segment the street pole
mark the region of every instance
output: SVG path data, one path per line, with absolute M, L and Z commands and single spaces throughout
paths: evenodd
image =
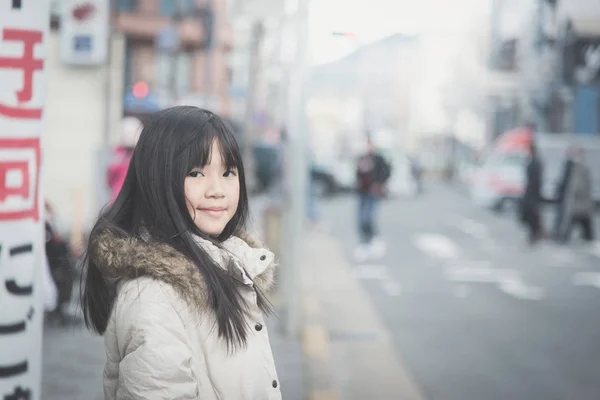
M 291 67 L 289 90 L 289 106 L 287 112 L 287 126 L 288 136 L 286 141 L 285 158 L 286 178 L 284 184 L 283 202 L 284 206 L 283 224 L 284 232 L 284 245 L 281 253 L 282 261 L 282 277 L 283 327 L 286 334 L 290 336 L 297 336 L 300 330 L 301 322 L 301 295 L 302 277 L 301 272 L 304 247 L 304 226 L 306 211 L 307 185 L 308 172 L 307 161 L 307 153 L 309 148 L 308 131 L 308 124 L 306 112 L 306 84 L 308 53 L 308 0 L 298 0 L 295 16 L 296 36 L 296 58 Z
M 220 23 L 220 21 L 215 21 L 214 4 L 214 0 L 206 0 L 206 14 L 203 23 L 209 25 L 204 27 L 204 31 L 207 35 L 206 39 L 205 62 L 205 86 L 208 100 L 212 102 L 214 94 L 214 86 L 212 70 L 214 37 L 214 33 L 219 31 L 217 28 L 215 31 L 215 23 Z
M 171 51 L 169 89 L 171 100 L 171 105 L 173 105 L 177 102 L 178 94 L 177 79 L 180 50 L 181 48 L 179 39 L 177 40 L 177 44 Z M 171 22 L 179 38 L 179 23 L 183 17 L 183 4 L 182 0 L 174 0 L 174 10 Z
M 254 191 L 257 185 L 254 167 L 253 145 L 256 134 L 254 120 L 258 75 L 260 71 L 261 61 L 261 51 L 264 34 L 264 27 L 262 21 L 258 20 L 253 23 L 249 49 L 249 66 L 244 121 L 244 137 L 243 141 L 244 147 L 244 163 L 247 172 L 247 185 L 250 191 Z
M 490 40 L 488 58 L 488 70 L 493 73 L 496 72 L 498 57 L 499 31 L 499 17 L 501 5 L 499 0 L 492 0 L 490 15 L 490 25 L 489 36 Z M 491 96 L 486 94 L 487 110 L 488 115 L 487 124 L 488 125 L 486 142 L 490 144 L 497 134 L 496 129 L 496 110 L 497 106 Z
M 107 55 L 105 63 L 104 91 L 105 101 L 104 107 L 105 107 L 104 127 L 103 132 L 103 146 L 110 146 L 112 129 L 111 120 L 112 115 L 111 110 L 112 80 L 113 48 L 113 44 L 114 34 L 113 30 L 114 26 L 114 21 L 118 11 L 118 5 L 116 0 L 110 0 L 108 4 L 108 32 L 106 40 L 107 40 Z

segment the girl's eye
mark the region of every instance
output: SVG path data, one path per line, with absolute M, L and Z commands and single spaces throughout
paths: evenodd
M 235 176 L 237 175 L 235 170 L 230 169 L 226 171 L 223 175 L 225 177 L 230 177 Z
M 203 174 L 199 171 L 193 171 L 188 174 L 189 177 L 197 178 L 195 177 L 203 176 Z

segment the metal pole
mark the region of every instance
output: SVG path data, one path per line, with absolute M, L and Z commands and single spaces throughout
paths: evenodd
M 308 0 L 298 0 L 298 6 L 295 19 L 297 36 L 296 59 L 292 66 L 290 77 L 288 119 L 288 134 L 285 157 L 286 175 L 284 194 L 284 227 L 285 239 L 282 254 L 282 297 L 284 309 L 284 330 L 287 335 L 294 336 L 299 334 L 301 323 L 300 301 L 301 289 L 301 271 L 303 258 L 304 236 L 304 226 L 306 205 L 308 172 L 307 161 L 307 153 L 309 149 L 307 116 L 306 111 L 306 75 L 308 56 Z
M 500 2 L 503 0 L 492 0 L 490 16 L 490 41 L 489 50 L 490 48 L 488 63 L 490 69 L 494 71 L 497 67 L 498 57 L 499 31 L 499 15 L 501 10 L 501 6 Z
M 177 100 L 178 95 L 177 78 L 178 73 L 177 68 L 178 67 L 180 51 L 181 47 L 177 39 L 177 44 L 175 48 L 171 50 L 171 55 L 169 87 L 170 91 L 172 105 L 174 105 Z M 183 5 L 182 0 L 174 0 L 174 10 L 171 22 L 179 37 L 179 23 L 183 17 Z
M 250 191 L 256 190 L 256 178 L 254 168 L 253 146 L 256 132 L 255 131 L 254 120 L 256 96 L 258 74 L 260 70 L 260 60 L 261 62 L 260 52 L 264 35 L 264 29 L 262 21 L 255 21 L 252 28 L 249 50 L 249 67 L 247 88 L 244 121 L 244 137 L 243 141 L 244 149 L 244 162 L 247 172 L 247 185 Z
M 210 31 L 211 38 L 207 38 L 205 54 L 205 86 L 208 99 L 212 102 L 214 94 L 214 84 L 212 74 L 213 49 L 214 37 L 215 32 L 219 32 L 215 27 L 217 21 L 215 21 L 214 2 L 213 0 L 206 0 L 206 17 L 204 20 L 204 24 L 213 24 L 209 27 L 205 27 L 205 32 Z
M 112 73 L 113 49 L 113 42 L 114 36 L 113 32 L 114 24 L 114 20 L 118 11 L 118 6 L 115 0 L 110 0 L 108 6 L 108 22 L 107 49 L 107 55 L 105 65 L 105 80 L 104 85 L 105 105 L 104 103 L 105 111 L 104 130 L 103 141 L 105 146 L 110 145 L 111 131 L 111 117 Z

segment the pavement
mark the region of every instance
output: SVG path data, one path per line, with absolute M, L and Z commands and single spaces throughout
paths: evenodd
M 587 244 L 575 237 L 569 245 L 558 245 L 547 241 L 531 249 L 526 243 L 526 234 L 513 213 L 497 214 L 475 206 L 460 192 L 443 185 L 428 185 L 424 194 L 416 199 L 391 199 L 380 205 L 380 235 L 387 243 L 387 255 L 361 263 L 353 261 L 352 252 L 357 243 L 354 214 L 357 200 L 351 197 L 334 198 L 320 207 L 333 236 L 339 242 L 355 281 L 365 292 L 374 312 L 383 323 L 385 341 L 390 340 L 397 357 L 423 398 L 448 400 L 563 399 L 591 400 L 600 398 L 600 320 L 597 315 L 600 302 L 600 243 Z M 377 337 L 370 316 L 357 307 L 354 319 L 364 330 L 350 336 L 367 341 Z M 342 365 L 349 370 L 355 368 L 357 358 L 347 357 Z M 548 227 L 553 216 L 549 207 L 544 215 Z M 366 396 L 362 398 L 403 399 L 405 395 L 393 397 Z M 329 331 L 333 343 L 338 331 Z M 350 379 L 360 379 L 360 375 L 354 373 Z M 600 228 L 600 220 L 596 218 L 596 228 Z M 350 398 L 342 389 L 342 398 Z
M 284 336 L 280 331 L 277 314 L 269 319 L 270 336 L 284 399 L 331 400 L 350 399 L 457 400 L 554 399 L 597 400 L 600 392 L 600 347 L 596 341 L 600 336 L 600 320 L 596 317 L 600 297 L 600 243 L 586 244 L 576 239 L 568 247 L 545 242 L 533 249 L 526 245 L 526 234 L 512 213 L 497 215 L 473 205 L 461 192 L 440 184 L 427 186 L 424 194 L 416 199 L 390 199 L 380 205 L 381 236 L 388 245 L 384 257 L 357 263 L 351 254 L 356 245 L 355 213 L 356 199 L 351 196 L 340 196 L 320 203 L 325 228 L 310 229 L 306 237 L 302 287 L 303 324 L 298 338 Z M 62 330 L 50 327 L 44 334 L 44 399 L 102 399 L 101 378 L 104 359 L 102 340 L 81 328 Z M 264 211 L 269 199 L 253 197 L 251 227 L 254 232 L 265 232 Z M 544 216 L 548 223 L 552 217 L 549 210 Z M 275 307 L 279 309 L 278 296 L 274 296 Z

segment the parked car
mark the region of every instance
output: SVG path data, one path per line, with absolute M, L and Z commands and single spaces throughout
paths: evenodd
M 515 129 L 504 134 L 496 141 L 491 149 L 478 165 L 471 169 L 467 177 L 470 192 L 474 201 L 478 204 L 500 211 L 516 204 L 520 200 L 526 184 L 526 167 L 529 160 L 528 150 L 533 136 L 531 132 L 524 129 Z M 545 201 L 555 201 L 557 186 L 561 178 L 566 152 L 569 146 L 576 143 L 580 145 L 585 151 L 585 160 L 590 167 L 594 183 L 593 195 L 596 202 L 600 202 L 600 139 L 593 137 L 589 137 L 564 133 L 535 133 L 535 141 L 539 156 L 543 166 L 542 196 Z
M 524 152 L 493 152 L 473 171 L 470 177 L 470 189 L 473 200 L 478 204 L 499 211 L 515 206 L 518 202 L 523 194 L 525 183 L 525 171 L 528 160 L 528 155 Z

